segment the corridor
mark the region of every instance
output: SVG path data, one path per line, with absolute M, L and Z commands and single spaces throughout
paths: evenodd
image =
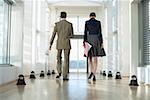
M 0 0 L 0 100 L 77 100 L 150 100 L 150 27 L 150 0 Z M 88 77 L 91 72 L 91 65 L 88 61 L 87 57 L 84 57 L 84 51 L 85 49 L 83 44 L 85 33 L 85 26 L 87 20 L 91 19 L 91 11 L 97 15 L 93 17 L 101 23 L 98 27 L 101 26 L 101 32 L 98 31 L 96 34 L 101 33 L 103 44 L 101 44 L 107 55 L 103 57 L 98 57 L 96 68 L 97 66 L 96 75 L 96 82 L 89 82 Z M 74 29 L 70 32 L 75 34 L 66 37 L 59 43 L 64 43 L 64 40 L 70 39 L 69 43 L 71 44 L 71 50 L 66 52 L 70 54 L 70 60 L 66 63 L 64 58 L 65 54 L 62 51 L 62 64 L 64 64 L 69 65 L 68 74 L 69 72 L 69 81 L 63 80 L 62 75 L 59 80 L 55 76 L 59 74 L 57 70 L 57 41 L 58 33 L 52 44 L 52 47 L 50 41 L 52 36 L 57 22 L 65 19 L 61 18 L 61 12 L 67 12 L 66 19 Z M 16 85 L 20 74 L 24 76 L 25 78 L 26 85 Z M 33 70 L 35 73 L 36 79 L 29 79 L 30 75 L 33 75 Z M 39 76 L 42 72 L 46 76 L 42 78 Z M 48 71 L 51 75 L 47 76 Z M 21 81 L 24 77 L 20 77 Z M 68 26 L 63 24 L 63 27 Z M 66 36 L 64 34 L 60 37 Z M 54 70 L 55 74 L 52 74 Z M 65 71 L 66 75 L 67 71 Z

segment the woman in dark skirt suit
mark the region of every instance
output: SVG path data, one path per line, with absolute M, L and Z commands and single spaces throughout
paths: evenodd
M 90 19 L 85 22 L 84 38 L 84 42 L 82 43 L 87 42 L 92 45 L 92 46 L 88 53 L 88 62 L 91 67 L 91 72 L 89 77 L 87 78 L 89 79 L 93 78 L 93 81 L 96 81 L 96 76 L 95 76 L 97 68 L 97 58 L 100 57 L 105 56 L 102 53 L 103 44 L 103 40 L 101 27 L 101 22 L 95 19 L 96 15 L 93 11 L 91 14 L 90 12 Z

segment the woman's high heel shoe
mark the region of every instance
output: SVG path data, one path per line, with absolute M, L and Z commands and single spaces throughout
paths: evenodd
M 91 79 L 93 75 L 92 71 L 88 78 L 89 79 Z
M 96 79 L 95 74 L 93 77 L 93 80 L 95 83 Z

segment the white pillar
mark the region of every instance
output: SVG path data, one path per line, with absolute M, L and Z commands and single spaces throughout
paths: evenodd
M 107 40 L 108 44 L 107 42 L 108 46 L 108 55 L 107 53 L 108 62 L 107 71 L 113 71 L 113 66 L 114 68 L 113 63 L 113 38 L 112 25 L 112 6 L 111 2 L 108 2 L 107 9 L 107 30 L 108 42 Z
M 118 3 L 118 45 L 119 49 L 118 47 L 119 51 L 119 65 L 121 68 L 122 76 L 129 76 L 130 68 L 131 65 L 130 64 L 131 60 L 130 62 L 131 59 L 130 57 L 131 51 L 131 45 L 130 47 L 131 43 L 130 45 L 131 41 L 131 37 L 129 29 L 130 29 L 129 22 L 129 1 L 119 0 Z
M 30 74 L 27 72 L 29 72 L 32 65 L 32 13 L 33 9 L 32 4 L 33 6 L 33 1 L 25 0 L 24 3 L 24 29 L 23 34 L 24 34 L 23 53 L 23 58 L 24 74 Z
M 56 68 L 56 64 L 57 66 L 56 61 L 57 61 L 56 58 L 57 53 L 56 46 L 56 42 L 54 41 L 53 45 L 50 52 L 49 58 L 49 62 L 50 68 L 51 70 L 55 70 Z M 57 9 L 55 7 L 51 6 L 50 9 L 50 28 L 49 41 L 50 43 L 50 38 L 51 38 L 55 23 L 57 19 Z M 56 39 L 55 38 L 55 40 L 56 40 Z
M 130 76 L 133 75 L 137 75 L 138 60 L 139 56 L 138 58 L 139 52 L 138 53 L 139 48 L 138 47 L 139 43 L 139 39 L 138 34 L 139 36 L 138 28 L 138 24 L 139 26 L 138 21 L 138 3 L 133 3 L 135 2 L 131 3 L 130 4 L 130 18 L 131 18 L 130 22 L 132 23 L 130 23 L 131 27 L 130 25 L 131 30 L 130 28 L 131 38 L 131 64 L 130 68 L 131 66 L 130 71 Z

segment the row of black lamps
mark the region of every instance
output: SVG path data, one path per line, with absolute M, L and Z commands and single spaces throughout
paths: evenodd
M 136 75 L 132 75 L 131 78 L 129 85 L 130 86 L 139 86 L 138 83 Z M 116 76 L 115 79 L 123 79 L 121 77 L 121 73 L 120 72 L 116 72 Z M 108 73 L 108 77 L 113 77 L 112 72 L 110 70 Z M 100 72 L 103 76 L 106 76 L 106 72 L 104 70 L 102 73 Z
M 17 85 L 26 85 L 24 77 L 25 76 L 21 74 L 18 76 Z M 29 78 L 32 79 L 36 79 L 35 72 L 33 71 L 32 70 Z M 47 73 L 48 76 L 52 74 L 55 74 L 55 70 L 51 70 L 53 71 L 51 73 L 49 69 Z M 45 77 L 44 71 L 42 70 L 40 74 L 40 77 Z
M 115 79 L 121 79 L 121 75 L 120 72 L 116 72 L 116 76 Z M 108 77 L 113 77 L 112 72 L 110 70 L 108 73 Z M 106 72 L 104 70 L 101 74 L 104 76 L 106 76 Z
M 131 78 L 129 86 L 138 86 L 138 84 L 136 75 L 132 75 Z M 26 85 L 24 77 L 25 76 L 21 74 L 17 77 L 19 77 L 17 83 L 17 85 Z M 36 72 L 32 71 L 31 70 L 30 79 L 36 79 L 35 74 L 35 73 Z M 116 72 L 116 76 L 115 79 L 121 79 L 121 76 L 120 72 Z M 50 70 L 48 70 L 47 74 L 48 76 L 52 74 L 55 74 L 55 72 L 53 69 L 51 74 Z M 45 75 L 43 70 L 42 72 L 41 70 L 40 77 L 44 77 Z M 108 72 L 108 77 L 113 77 L 113 76 L 111 71 Z M 101 74 L 104 76 L 106 76 L 106 72 L 104 70 Z

